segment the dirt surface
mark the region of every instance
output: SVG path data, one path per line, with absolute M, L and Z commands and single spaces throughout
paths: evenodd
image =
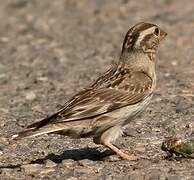
M 185 159 L 171 161 L 164 159 L 165 155 L 160 148 L 162 142 L 166 136 L 177 134 L 183 137 L 188 136 L 194 131 L 194 49 L 194 4 L 192 0 L 160 0 L 156 1 L 150 0 L 139 1 L 131 0 L 57 0 L 53 1 L 27 0 L 1 0 L 0 13 L 0 116 L 0 179 L 66 179 L 70 180 L 83 179 L 128 179 L 133 180 L 146 179 L 155 180 L 159 179 L 178 180 L 194 180 L 194 159 Z M 93 80 L 101 73 L 107 69 L 112 61 L 118 59 L 123 39 L 129 27 L 140 21 L 154 22 L 168 32 L 168 36 L 159 49 L 157 61 L 157 70 L 158 84 L 156 92 L 151 104 L 141 116 L 129 124 L 126 131 L 129 136 L 119 139 L 118 144 L 137 155 L 146 157 L 135 162 L 131 162 L 124 160 L 115 162 L 113 156 L 104 158 L 103 147 L 95 145 L 91 139 L 82 139 L 75 140 L 57 135 L 46 135 L 30 140 L 25 140 L 9 145 L 7 137 L 21 130 L 27 125 L 55 112 L 72 95 Z

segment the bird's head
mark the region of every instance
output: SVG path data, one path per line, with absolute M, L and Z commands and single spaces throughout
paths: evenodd
M 154 53 L 157 49 L 157 48 L 161 41 L 162 40 L 166 37 L 167 33 L 157 26 L 158 25 L 147 23 L 142 22 L 137 24 L 136 25 L 129 29 L 126 35 L 123 43 L 122 52 L 127 51 L 129 52 L 135 50 L 142 50 L 145 52 L 152 52 Z

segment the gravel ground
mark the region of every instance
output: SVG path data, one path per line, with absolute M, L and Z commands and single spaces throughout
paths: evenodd
M 45 0 L 1 0 L 0 13 L 0 131 L 0 179 L 66 179 L 70 180 L 85 179 L 123 179 L 138 180 L 144 179 L 155 180 L 159 179 L 178 180 L 194 180 L 194 160 L 188 159 L 174 160 L 170 161 L 165 159 L 165 153 L 161 151 L 160 146 L 165 137 L 175 134 L 185 137 L 190 135 L 194 130 L 194 83 L 193 79 L 194 73 L 194 4 L 192 0 L 183 1 L 179 0 L 144 0 L 140 1 L 130 0 L 57 0 L 53 1 Z M 130 162 L 125 160 L 114 162 L 114 156 L 107 157 L 102 153 L 103 147 L 97 146 L 89 139 L 74 140 L 57 135 L 46 135 L 30 140 L 24 140 L 16 143 L 8 144 L 8 137 L 21 130 L 27 125 L 55 112 L 69 97 L 82 88 L 109 67 L 110 63 L 118 58 L 124 36 L 129 27 L 140 21 L 154 22 L 168 32 L 168 36 L 159 49 L 157 65 L 158 86 L 151 104 L 144 113 L 130 124 L 126 130 L 129 136 L 121 138 L 118 142 L 120 146 L 125 148 L 137 155 L 147 157 L 135 162 Z

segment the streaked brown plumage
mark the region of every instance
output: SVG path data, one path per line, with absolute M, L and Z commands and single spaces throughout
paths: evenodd
M 101 144 L 111 149 L 123 158 L 130 160 L 135 160 L 136 157 L 125 153 L 112 144 L 122 133 L 122 127 L 129 123 L 133 117 L 134 117 L 146 107 L 150 100 L 156 84 L 155 65 L 155 53 L 160 42 L 167 34 L 157 26 L 149 23 L 139 23 L 131 28 L 127 33 L 124 40 L 121 55 L 119 61 L 115 64 L 92 84 L 74 96 L 56 113 L 51 116 L 33 124 L 27 127 L 27 129 L 12 137 L 16 140 L 26 137 L 33 137 L 47 133 L 57 133 L 77 138 L 86 137 L 93 137 L 94 142 Z

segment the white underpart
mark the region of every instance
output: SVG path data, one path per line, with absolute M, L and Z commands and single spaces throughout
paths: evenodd
M 123 130 L 128 123 L 131 122 L 132 118 L 140 112 L 149 104 L 150 100 L 152 97 L 152 95 L 146 98 L 146 99 L 139 103 L 133 104 L 135 105 L 130 105 L 116 110 L 109 113 L 108 114 L 109 117 L 113 116 L 112 117 L 112 122 L 110 122 L 106 125 L 109 126 L 111 123 L 113 126 L 113 127 L 103 133 L 101 137 L 102 141 L 103 139 L 107 142 L 109 142 L 114 143 L 118 137 L 122 136 L 123 132 Z M 106 126 L 105 124 L 103 127 L 103 129 L 105 125 Z
M 138 48 L 139 47 L 141 42 L 144 38 L 146 35 L 153 33 L 156 28 L 155 26 L 152 27 L 145 30 L 140 33 L 138 38 L 135 44 Z

